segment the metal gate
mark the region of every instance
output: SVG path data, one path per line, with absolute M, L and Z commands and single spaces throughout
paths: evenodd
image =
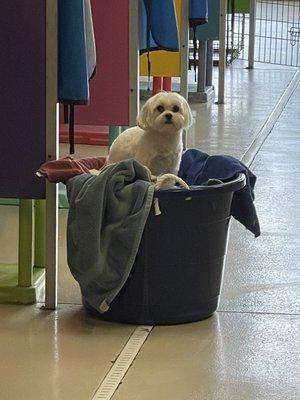
M 300 0 L 261 0 L 257 1 L 256 20 L 256 34 L 255 57 L 255 61 L 284 65 L 300 67 L 299 45 L 300 41 Z
M 254 60 L 258 62 L 277 64 L 288 66 L 300 67 L 300 0 L 256 0 L 256 6 L 255 47 Z M 245 16 L 237 15 L 234 16 L 237 28 L 233 34 L 233 42 L 236 48 L 238 43 L 242 42 L 244 46 L 243 51 L 239 53 L 240 58 L 247 59 L 248 51 L 249 21 L 249 14 Z M 244 38 L 240 32 L 244 32 Z M 245 26 L 241 30 L 241 25 Z

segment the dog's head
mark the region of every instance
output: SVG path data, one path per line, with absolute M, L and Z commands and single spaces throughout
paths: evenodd
M 179 94 L 171 92 L 160 92 L 147 101 L 142 108 L 137 118 L 137 125 L 144 130 L 153 130 L 161 132 L 176 132 L 189 127 L 192 125 L 192 116 L 190 108 L 186 100 Z

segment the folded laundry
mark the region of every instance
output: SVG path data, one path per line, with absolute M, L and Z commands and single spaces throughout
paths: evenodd
M 253 233 L 256 237 L 260 235 L 260 227 L 259 222 L 254 204 L 254 188 L 256 181 L 256 176 L 240 161 L 234 157 L 223 155 L 218 155 L 212 156 L 195 149 L 188 149 L 183 155 L 178 175 L 189 185 L 200 185 L 207 184 L 210 179 L 217 179 L 223 182 L 227 182 L 237 177 L 239 173 L 244 173 L 246 177 L 246 186 L 242 189 L 234 193 L 231 208 L 231 215 Z

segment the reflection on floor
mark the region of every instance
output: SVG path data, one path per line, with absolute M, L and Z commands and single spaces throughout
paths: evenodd
M 300 182 L 300 120 L 299 116 L 300 90 L 298 86 L 252 165 L 252 169 L 258 177 L 256 192 L 256 204 L 262 227 L 262 236 L 256 239 L 238 223 L 232 221 L 222 295 L 219 311 L 210 319 L 197 323 L 165 327 L 155 327 L 112 400 L 236 400 L 299 399 L 299 388 L 296 374 L 297 354 L 297 325 L 299 321 L 297 302 L 297 269 L 300 257 L 300 200 L 298 187 Z M 87 316 L 81 306 L 80 292 L 67 267 L 65 244 L 65 231 L 67 210 L 60 210 L 59 245 L 59 309 L 54 312 L 41 310 L 42 302 L 35 306 L 0 305 L 0 359 L 0 391 L 2 400 L 26 399 L 81 400 L 90 398 L 134 330 L 135 326 L 107 323 Z M 229 154 L 241 158 L 294 75 L 294 70 L 264 68 L 251 71 L 240 68 L 230 68 L 227 73 L 226 105 L 193 105 L 195 124 L 188 136 L 189 147 L 195 147 L 212 154 Z M 1 225 L 7 228 L 0 230 L 1 262 L 15 262 L 17 257 L 17 207 L 0 206 Z M 98 154 L 99 148 L 78 145 L 76 157 Z

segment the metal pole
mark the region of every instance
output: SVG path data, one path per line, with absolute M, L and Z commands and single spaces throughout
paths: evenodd
M 234 59 L 234 41 L 235 23 L 235 0 L 231 0 L 231 35 L 230 52 L 230 62 L 232 63 Z
M 206 65 L 206 86 L 212 86 L 212 79 L 213 61 L 213 41 L 208 39 L 207 44 Z
M 109 126 L 109 148 L 110 148 L 115 139 L 120 135 L 121 131 L 121 127 L 119 126 Z
M 206 90 L 206 72 L 207 56 L 206 58 L 207 52 L 207 42 L 205 41 L 200 41 L 199 43 L 198 58 L 198 77 L 197 88 L 197 92 L 205 92 Z
M 45 218 L 46 204 L 45 200 L 36 200 L 34 209 L 35 219 L 35 237 L 34 244 L 35 242 L 34 251 L 34 267 L 45 267 L 45 248 L 46 244 L 45 225 Z
M 59 155 L 58 150 L 58 117 L 57 94 L 57 0 L 47 0 L 46 5 L 46 91 L 46 158 L 48 161 L 57 159 Z M 47 181 L 46 184 L 46 279 L 45 302 L 45 308 L 50 309 L 56 309 L 57 305 L 57 282 L 58 248 L 58 185 Z
M 250 13 L 249 30 L 249 34 L 248 55 L 248 69 L 253 69 L 254 67 L 254 60 L 255 42 L 255 38 L 256 18 L 256 0 L 250 0 Z
M 189 1 L 182 1 L 181 10 L 181 19 L 180 44 L 180 93 L 188 102 L 188 70 L 189 48 Z M 187 135 L 184 130 L 183 137 L 183 148 L 186 149 L 187 147 Z
M 18 263 L 18 287 L 29 287 L 33 285 L 33 200 L 21 199 L 19 205 L 19 240 Z
M 139 1 L 135 0 L 129 0 L 129 85 L 130 89 L 129 108 L 129 126 L 133 126 L 136 125 L 136 117 L 139 111 L 139 48 L 139 23 L 138 25 L 139 17 Z
M 227 0 L 220 0 L 220 4 L 219 27 L 219 64 L 218 68 L 219 72 L 218 93 L 218 104 L 224 104 L 225 90 L 225 82 L 226 60 L 226 29 L 225 29 L 227 9 Z
M 243 12 L 242 21 L 242 31 L 241 36 L 242 34 L 241 45 L 241 50 L 243 51 L 245 46 L 244 41 L 245 43 L 245 15 Z

